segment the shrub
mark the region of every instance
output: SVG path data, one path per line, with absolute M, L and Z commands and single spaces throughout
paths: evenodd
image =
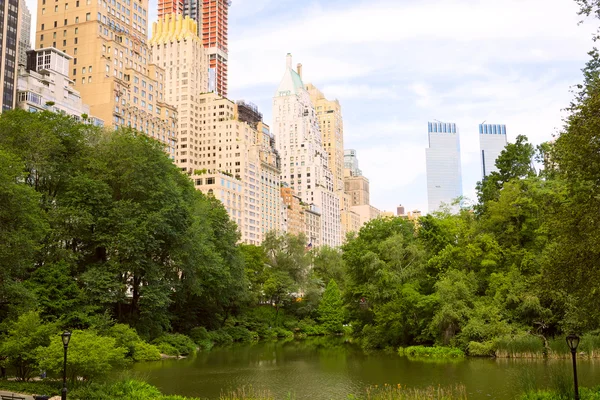
M 208 332 L 208 337 L 210 341 L 217 345 L 221 345 L 226 344 L 233 343 L 233 339 L 231 335 L 228 334 L 225 330 L 221 329 L 220 330 L 212 331 Z
M 209 339 L 209 335 L 207 330 L 205 329 L 207 328 L 200 326 L 202 327 L 196 327 L 191 330 L 189 335 L 192 340 L 197 344 L 200 345 L 200 343 Z
M 256 333 L 252 332 L 245 328 L 240 326 L 236 326 L 232 327 L 228 327 L 223 330 L 236 342 L 250 342 L 257 339 Z
M 162 343 L 158 343 L 157 346 L 161 354 L 164 354 L 168 356 L 174 356 L 176 357 L 181 356 L 179 352 L 176 348 L 169 344 L 164 342 Z
M 62 383 L 43 381 L 34 381 L 30 382 L 16 381 L 0 380 L 0 390 L 26 394 L 49 395 L 59 395 Z
M 99 378 L 108 375 L 112 369 L 126 365 L 126 361 L 125 356 L 128 351 L 124 348 L 116 346 L 116 339 L 109 337 L 102 337 L 91 331 L 74 330 L 71 339 L 69 346 L 69 353 L 67 367 L 67 374 L 73 382 L 79 377 L 88 380 Z M 58 375 L 62 372 L 63 364 L 63 344 L 60 336 L 53 337 L 49 346 L 38 350 L 41 368 L 50 372 Z
M 155 346 L 142 341 L 141 341 L 134 344 L 132 357 L 134 361 L 157 361 L 161 359 L 161 353 L 158 347 Z
M 469 356 L 482 357 L 489 357 L 495 355 L 494 346 L 493 342 L 488 342 L 482 343 L 471 341 L 467 347 L 467 351 Z
M 131 328 L 129 325 L 123 324 L 116 324 L 108 329 L 107 336 L 114 338 L 117 346 L 125 348 L 128 350 L 127 357 L 133 358 L 134 353 L 136 344 L 142 341 L 135 329 Z
M 500 338 L 495 341 L 495 352 L 497 357 L 538 358 L 544 357 L 544 346 L 541 339 L 532 335 L 526 334 L 519 334 L 521 335 L 509 336 Z
M 197 346 L 191 338 L 182 334 L 165 334 L 154 340 L 152 343 L 158 345 L 159 349 L 162 349 L 160 344 L 167 344 L 171 346 L 177 350 L 178 355 L 184 355 L 195 354 Z

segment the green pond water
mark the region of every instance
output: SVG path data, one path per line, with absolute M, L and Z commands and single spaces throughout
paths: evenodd
M 290 392 L 296 400 L 306 399 L 317 400 L 346 399 L 348 394 L 363 394 L 368 386 L 389 384 L 413 387 L 443 386 L 461 383 L 465 385 L 470 399 L 513 399 L 527 387 L 533 385 L 540 388 L 551 385 L 560 375 L 568 382 L 572 382 L 572 365 L 570 360 L 553 360 L 467 359 L 460 361 L 443 363 L 414 361 L 392 354 L 381 352 L 366 354 L 359 348 L 339 338 L 312 338 L 285 342 L 263 342 L 250 345 L 235 345 L 200 353 L 193 358 L 136 364 L 133 368 L 135 372 L 167 394 L 177 394 L 218 400 L 220 394 L 237 388 L 251 386 L 256 389 L 268 390 L 278 399 L 285 399 Z M 600 361 L 579 360 L 578 367 L 580 385 L 591 386 L 600 384 Z

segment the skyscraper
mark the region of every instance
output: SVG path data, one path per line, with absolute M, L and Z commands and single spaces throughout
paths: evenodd
M 481 164 L 482 178 L 484 178 L 492 172 L 497 171 L 495 164 L 496 159 L 504 149 L 507 143 L 506 129 L 506 125 L 488 124 L 479 124 L 479 138 L 480 144 Z
M 306 204 L 314 204 L 319 210 L 321 214 L 321 243 L 333 247 L 341 245 L 341 233 L 340 198 L 334 193 L 333 175 L 328 165 L 328 156 L 322 144 L 322 137 L 319 129 L 318 118 L 308 93 L 299 74 L 292 67 L 292 57 L 288 53 L 284 75 L 275 94 L 273 105 L 273 131 L 275 135 L 277 149 L 281 157 L 281 181 L 286 183 L 295 191 L 297 196 Z
M 73 57 L 69 74 L 81 96 L 83 102 L 90 105 L 90 112 L 111 127 L 128 126 L 156 139 L 165 145 L 165 150 L 173 159 L 175 155 L 177 110 L 164 99 L 164 84 L 167 74 L 177 73 L 170 67 L 168 72 L 152 62 L 147 40 L 147 14 L 148 0 L 57 0 L 53 1 L 43 0 L 38 3 L 36 42 L 36 48 L 54 47 Z
M 170 14 L 181 15 L 184 11 L 184 0 L 158 0 L 158 18 L 161 19 Z
M 184 16 L 190 17 L 192 19 L 197 22 L 197 33 L 199 37 L 202 37 L 202 0 L 183 0 L 183 12 Z
M 19 35 L 20 31 L 18 27 L 19 17 L 19 0 L 0 0 L 0 96 L 0 112 L 14 108 L 16 99 L 18 47 Z
M 207 50 L 209 61 L 209 91 L 214 91 L 223 97 L 227 97 L 228 86 L 228 9 L 231 4 L 231 0 L 202 0 L 202 20 L 201 25 L 202 32 L 201 37 L 204 46 Z M 194 1 L 201 1 L 201 0 L 191 0 Z
M 329 158 L 329 166 L 333 174 L 334 180 L 334 188 L 336 192 L 344 190 L 344 171 L 343 122 L 341 106 L 338 100 L 328 100 L 320 90 L 310 83 L 305 86 L 310 95 L 312 103 L 316 111 L 322 136 L 322 143 L 328 154 Z M 298 65 L 300 78 L 302 78 L 302 66 Z
M 459 133 L 455 123 L 429 122 L 428 126 L 429 148 L 426 149 L 426 162 L 428 205 L 430 213 L 440 209 L 440 207 L 443 203 L 449 205 L 458 197 L 462 195 L 462 180 L 461 167 L 460 144 Z M 458 206 L 452 206 L 451 211 L 458 211 Z
M 362 175 L 362 171 L 359 168 L 358 159 L 356 154 L 356 150 L 352 149 L 344 149 L 344 169 L 348 169 L 351 176 L 357 176 Z
M 19 52 L 18 65 L 27 66 L 27 51 L 31 50 L 31 42 L 30 38 L 31 34 L 31 14 L 28 8 L 25 0 L 19 0 L 19 39 L 18 50 Z

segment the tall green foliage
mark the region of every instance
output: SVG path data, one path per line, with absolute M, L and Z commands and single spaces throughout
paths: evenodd
M 344 312 L 341 294 L 335 280 L 331 279 L 329 282 L 318 307 L 319 319 L 328 333 L 337 333 L 342 332 L 344 319 Z

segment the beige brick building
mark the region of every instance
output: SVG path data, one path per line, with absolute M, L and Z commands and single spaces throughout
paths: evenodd
M 152 63 L 147 42 L 147 30 L 148 0 L 38 0 L 36 35 L 36 48 L 54 47 L 73 57 L 69 78 L 75 82 L 74 86 L 81 94 L 83 102 L 90 105 L 90 113 L 103 120 L 107 126 L 130 126 L 164 143 L 171 158 L 175 154 L 177 113 L 175 108 L 165 102 L 164 93 L 165 74 L 163 69 Z

